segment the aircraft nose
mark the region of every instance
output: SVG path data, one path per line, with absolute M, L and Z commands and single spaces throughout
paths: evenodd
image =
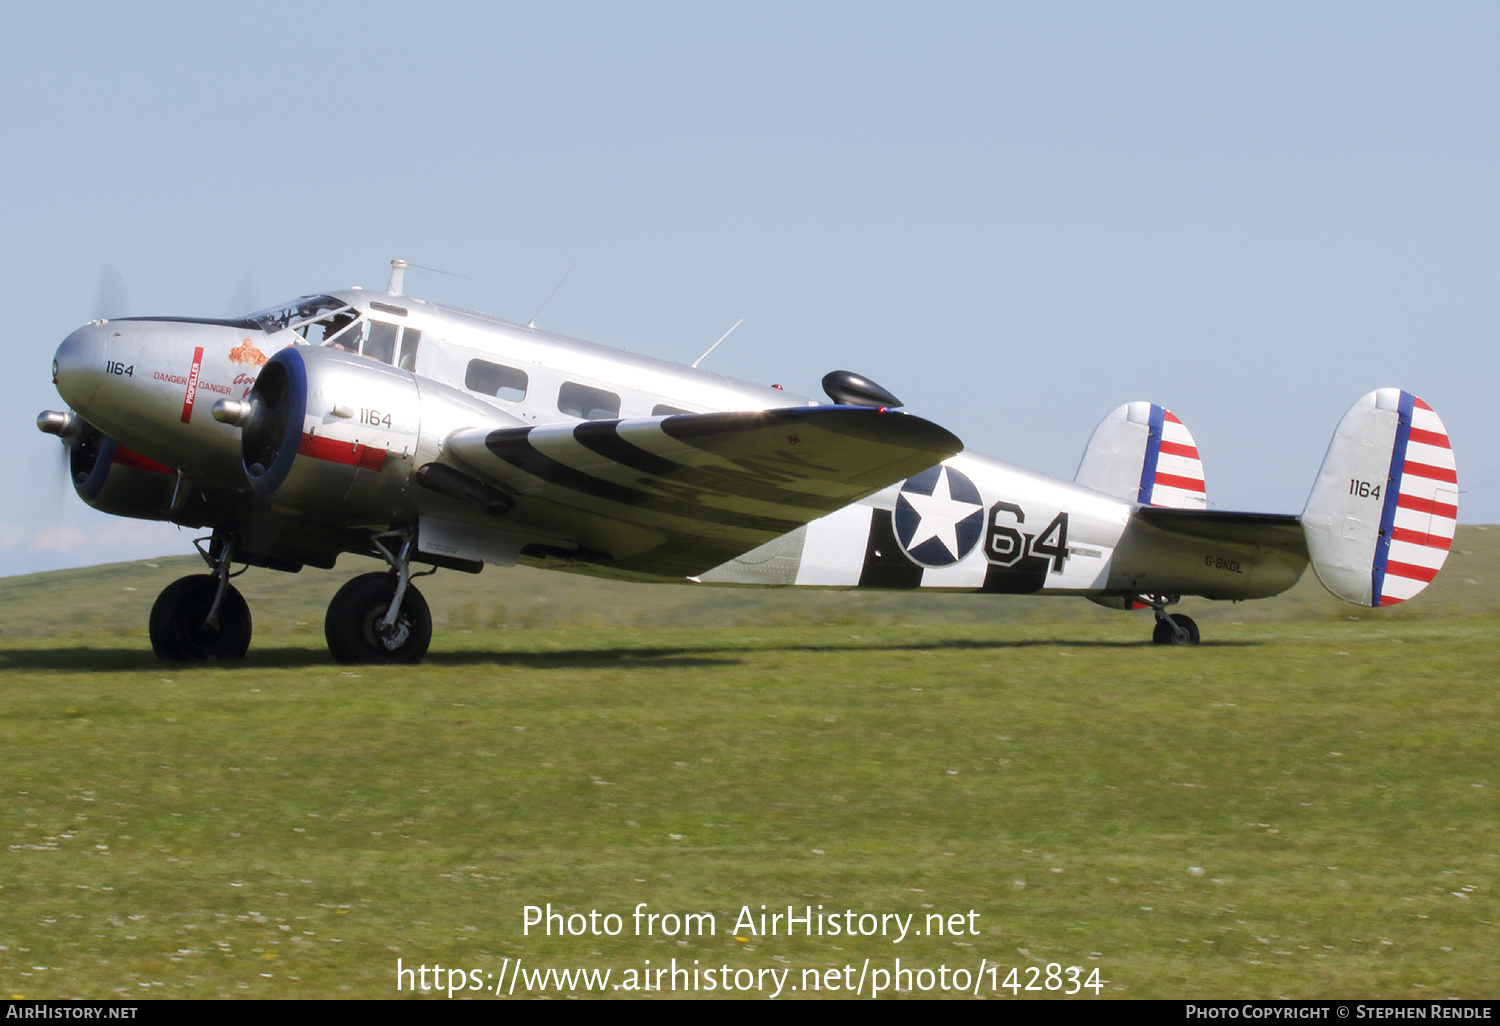
M 108 338 L 108 326 L 101 324 L 89 324 L 74 331 L 58 346 L 53 363 L 53 381 L 61 397 L 74 409 L 87 405 L 94 396 L 107 373 L 106 355 Z

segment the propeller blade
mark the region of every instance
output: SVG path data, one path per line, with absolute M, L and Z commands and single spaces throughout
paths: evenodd
M 249 268 L 242 275 L 228 298 L 223 314 L 225 318 L 241 317 L 250 312 L 260 309 L 261 305 L 258 300 L 258 279 L 254 268 Z
M 124 278 L 118 268 L 111 264 L 106 264 L 101 267 L 95 295 L 92 320 L 105 320 L 130 316 L 130 299 Z

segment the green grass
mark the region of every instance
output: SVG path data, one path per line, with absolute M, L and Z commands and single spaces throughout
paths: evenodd
M 710 592 L 709 612 L 676 596 L 706 593 L 490 571 L 476 580 L 450 575 L 426 588 L 443 627 L 420 668 L 335 667 L 321 647 L 321 610 L 336 576 L 250 574 L 244 579 L 259 633 L 240 667 L 164 667 L 151 658 L 141 623 L 152 596 L 182 567 L 134 565 L 2 581 L 0 833 L 7 844 L 0 884 L 0 987 L 22 997 L 395 997 L 395 962 L 496 973 L 517 956 L 529 967 L 638 969 L 671 964 L 783 970 L 876 967 L 1099 966 L 1104 997 L 1495 997 L 1500 838 L 1496 639 L 1494 535 L 1468 528 L 1433 593 L 1388 616 L 1293 594 L 1261 605 L 1186 607 L 1209 628 L 1195 650 L 1146 645 L 1147 621 L 1074 602 L 1000 603 L 960 595 L 989 622 L 951 622 L 952 601 L 856 596 Z M 915 914 L 978 912 L 976 937 L 733 937 L 740 907 Z M 522 936 L 522 907 L 551 903 L 554 909 L 624 915 L 622 937 Z M 633 937 L 629 914 L 641 901 L 656 913 L 715 912 L 714 937 Z M 509 610 L 558 609 L 489 630 L 485 604 L 510 587 Z

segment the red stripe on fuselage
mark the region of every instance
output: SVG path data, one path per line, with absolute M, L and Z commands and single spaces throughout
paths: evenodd
M 325 461 L 377 471 L 382 468 L 387 455 L 385 450 L 360 444 L 319 436 L 304 434 L 298 448 L 298 454 Z
M 117 443 L 114 452 L 113 463 L 120 465 L 162 474 L 175 474 L 173 468 L 159 463 L 137 452 Z

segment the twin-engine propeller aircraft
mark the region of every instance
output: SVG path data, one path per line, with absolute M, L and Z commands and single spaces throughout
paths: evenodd
M 1364 395 L 1341 420 L 1302 515 L 1210 511 L 1198 449 L 1186 426 L 1160 405 L 1132 401 L 1099 424 L 1071 483 L 968 452 L 946 429 L 901 411 L 897 398 L 859 375 L 838 370 L 822 379 L 830 404 L 402 295 L 404 263 L 395 260 L 388 290 L 319 293 L 237 320 L 150 317 L 92 321 L 62 341 L 52 379 L 69 411 L 42 413 L 37 425 L 67 444 L 76 491 L 89 505 L 109 513 L 208 530 L 196 543 L 211 572 L 178 580 L 163 590 L 150 613 L 150 642 L 163 660 L 240 659 L 251 641 L 251 612 L 229 579 L 235 563 L 286 571 L 332 566 L 342 552 L 379 557 L 390 569 L 354 578 L 331 599 L 324 626 L 328 647 L 339 662 L 417 662 L 430 645 L 431 614 L 413 582 L 413 565 L 471 571 L 520 563 L 629 580 L 1073 595 L 1121 610 L 1152 608 L 1158 644 L 1197 643 L 1200 633 L 1190 617 L 1166 612 L 1183 595 L 1236 601 L 1275 595 L 1296 583 L 1309 561 L 1330 592 L 1358 605 L 1385 606 L 1417 595 L 1442 567 L 1456 527 L 1456 462 L 1439 416 L 1412 394 L 1390 387 Z

